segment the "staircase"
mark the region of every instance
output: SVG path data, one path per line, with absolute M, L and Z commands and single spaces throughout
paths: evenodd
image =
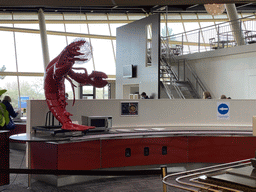
M 197 75 L 192 70 L 185 60 L 178 60 L 176 56 L 171 52 L 170 53 L 167 46 L 162 41 L 162 46 L 160 61 L 160 98 L 181 99 L 197 99 L 202 98 L 203 92 L 206 90 Z M 168 50 L 168 51 L 162 51 L 163 50 Z

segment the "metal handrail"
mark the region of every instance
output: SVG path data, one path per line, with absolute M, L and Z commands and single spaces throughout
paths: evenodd
M 207 90 L 203 84 L 202 82 L 194 71 L 191 67 L 191 65 L 190 67 L 186 60 L 185 59 L 185 64 L 196 80 L 197 83 L 198 81 L 199 85 L 203 91 L 206 91 Z
M 165 88 L 167 94 L 170 99 L 174 99 L 173 93 L 172 95 L 170 88 L 169 90 L 169 88 L 166 84 L 165 79 L 166 78 L 162 77 L 162 81 Z M 168 75 L 170 79 L 173 77 L 170 77 L 168 71 L 164 68 L 161 70 L 165 70 L 166 74 L 168 74 Z M 164 62 L 161 57 L 161 63 Z
M 199 78 L 194 71 L 190 66 L 184 58 L 184 65 L 185 65 L 184 69 L 188 68 L 187 69 L 189 70 L 185 70 L 190 72 L 194 78 L 196 82 L 196 83 L 195 87 L 199 86 L 202 91 L 203 92 L 207 90 L 200 79 Z M 178 59 L 172 54 L 168 53 L 165 54 L 170 56 L 171 57 L 167 57 L 168 61 L 171 59 L 172 59 L 174 63 L 179 63 L 180 60 L 176 60 Z M 185 98 L 180 89 L 174 84 L 173 83 L 174 87 L 181 98 L 185 99 Z M 167 61 L 166 66 L 167 64 L 174 75 L 177 81 L 180 77 L 172 70 L 172 67 Z M 168 45 L 166 43 L 163 39 L 161 45 L 167 50 Z M 187 77 L 186 76 L 184 72 L 184 80 L 186 79 L 190 82 L 191 82 L 189 78 Z M 199 91 L 197 91 L 196 94 L 200 96 Z M 163 62 L 162 57 L 162 53 L 161 55 L 161 59 Z M 193 88 L 193 90 L 197 90 L 196 89 Z M 193 85 L 192 82 L 191 84 Z M 179 71 L 178 72 L 179 74 Z
M 168 41 L 169 44 L 180 45 L 193 45 L 194 49 L 190 51 L 189 49 L 187 53 L 185 53 L 183 49 L 181 55 L 186 54 L 207 51 L 211 50 L 210 47 L 210 39 L 211 39 L 215 38 L 218 45 L 216 48 L 224 48 L 220 46 L 219 40 L 219 35 L 225 33 L 230 33 L 230 38 L 234 39 L 234 33 L 238 31 L 240 31 L 243 37 L 244 38 L 240 41 L 245 40 L 245 43 L 248 44 L 246 34 L 249 31 L 256 31 L 256 19 L 254 14 L 250 16 L 231 21 L 224 22 L 217 24 L 197 29 L 163 37 L 161 37 L 163 40 Z M 232 29 L 231 24 L 235 21 L 240 22 L 240 26 L 239 29 Z M 240 44 L 237 42 L 235 43 L 230 44 L 226 47 L 232 47 L 237 46 Z M 256 42 L 256 34 L 254 34 L 254 36 Z M 203 39 L 200 38 L 201 34 L 203 38 Z M 204 50 L 201 48 L 205 47 L 205 49 Z
M 172 75 L 173 73 L 175 79 L 178 80 L 178 77 L 176 73 L 174 72 L 169 64 L 163 60 L 162 53 L 160 59 L 161 59 L 161 63 L 165 63 L 169 68 L 172 71 Z M 185 99 L 184 95 L 183 94 L 177 85 L 172 83 L 173 86 L 178 94 L 180 98 Z M 163 83 L 164 86 L 166 90 L 166 92 L 169 98 L 174 99 L 174 97 L 172 93 L 171 92 L 171 91 L 167 85 L 166 87 L 166 83 Z M 165 68 L 162 69 L 165 70 L 166 74 L 170 77 L 168 78 L 172 78 L 169 73 L 167 69 Z M 167 59 L 169 59 L 168 56 Z M 164 77 L 163 80 L 164 82 Z M 164 66 L 163 64 L 162 66 Z

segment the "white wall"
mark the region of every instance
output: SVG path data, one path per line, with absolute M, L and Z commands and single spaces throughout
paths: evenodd
M 134 128 L 139 127 L 169 127 L 173 129 L 209 129 L 213 128 L 218 129 L 251 129 L 252 123 L 252 118 L 256 113 L 256 100 L 204 100 L 200 99 L 194 100 L 178 100 L 162 99 L 160 100 L 139 100 L 139 115 L 131 117 L 121 116 L 120 101 L 130 101 L 128 100 L 77 100 L 74 106 L 72 108 L 72 100 L 68 101 L 67 111 L 74 115 L 70 118 L 74 121 L 77 120 L 81 125 L 81 115 L 87 115 L 94 116 L 109 115 L 113 117 L 113 127 L 117 128 L 122 127 L 130 127 Z M 28 100 L 28 119 L 27 126 L 29 130 L 33 126 L 41 126 L 45 124 L 45 114 L 47 113 L 48 109 L 46 101 L 36 100 Z M 217 104 L 221 101 L 229 102 L 230 110 L 230 120 L 218 120 L 217 115 Z
M 213 97 L 218 99 L 223 94 L 229 96 L 233 99 L 255 99 L 256 97 L 256 57 L 256 44 L 252 44 L 250 45 L 240 46 L 236 47 L 216 50 L 211 51 L 202 53 L 198 53 L 179 57 L 177 58 L 186 58 L 188 62 L 195 70 L 200 79 L 211 93 Z
M 123 91 L 123 86 L 131 84 L 138 84 L 140 93 L 145 91 L 149 96 L 153 93 L 155 93 L 157 99 L 158 97 L 159 62 L 159 58 L 160 24 L 160 15 L 156 14 L 134 22 L 121 27 L 117 28 L 116 43 L 116 96 L 117 99 L 122 99 L 130 95 L 122 96 L 127 91 Z M 152 22 L 152 67 L 146 67 L 146 25 L 151 24 Z M 137 65 L 137 78 L 132 78 L 128 79 L 123 78 L 123 65 Z

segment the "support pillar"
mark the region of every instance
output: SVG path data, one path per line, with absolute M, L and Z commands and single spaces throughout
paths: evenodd
M 240 24 L 237 12 L 235 5 L 236 4 L 226 4 L 226 8 L 229 19 L 231 23 L 231 29 L 233 33 L 233 35 L 238 46 L 243 45 L 245 45 L 244 34 L 243 36 L 242 29 L 241 24 Z
M 42 9 L 39 9 L 38 15 L 39 23 L 40 30 L 41 40 L 43 55 L 44 64 L 44 68 L 45 70 L 50 61 L 49 56 L 48 44 L 47 37 L 46 27 L 44 13 Z

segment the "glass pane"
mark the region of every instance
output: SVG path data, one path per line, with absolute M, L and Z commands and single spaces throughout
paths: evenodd
M 0 13 L 0 20 L 12 20 L 12 17 L 11 13 L 2 13 L 4 12 Z
M 15 24 L 14 27 L 17 28 L 34 29 L 39 30 L 39 24 Z
M 201 28 L 202 28 L 214 25 L 214 22 L 200 22 Z
M 0 99 L 2 100 L 6 95 L 10 96 L 12 100 L 11 104 L 13 105 L 13 108 L 18 108 L 18 88 L 17 77 L 15 76 L 7 76 L 3 79 L 0 79 L 0 89 L 5 89 L 8 91 L 2 95 Z
M 146 15 L 144 14 L 128 14 L 129 21 L 130 20 L 139 20 L 146 17 Z
M 102 14 L 98 13 L 96 14 L 94 13 L 90 14 L 92 13 L 87 13 L 86 15 L 88 20 L 107 20 L 107 18 L 106 14 Z
M 165 23 L 161 23 L 161 27 L 160 31 L 161 37 L 166 37 L 166 24 Z M 170 25 L 168 25 L 168 31 L 167 36 L 169 36 L 174 35 L 173 28 L 170 28 Z
M 20 86 L 20 90 L 21 96 L 24 96 L 29 97 L 30 100 L 36 100 L 40 99 L 44 100 L 45 99 L 44 90 L 44 77 L 25 77 L 21 76 L 23 77 L 19 77 Z
M 104 99 L 104 93 L 103 95 L 104 89 L 105 88 L 96 88 L 96 99 Z
M 115 61 L 114 59 L 112 46 L 110 40 L 92 39 L 93 53 L 96 71 L 101 71 L 107 74 L 108 75 L 114 75 L 116 74 Z
M 108 35 L 108 36 L 110 35 L 109 30 L 108 24 L 89 24 L 89 30 L 90 34 L 103 35 Z
M 198 43 L 199 41 L 199 34 L 198 33 L 199 31 L 191 33 L 187 33 L 187 36 L 188 42 Z
M 30 101 L 32 99 L 45 99 L 43 85 L 44 84 L 43 82 L 44 78 L 42 77 L 19 77 L 20 87 L 20 91 L 21 97 L 25 97 L 23 96 L 29 97 Z M 6 95 L 10 96 L 12 99 L 12 104 L 14 108 L 18 108 L 18 90 L 17 77 L 14 77 L 8 76 L 2 80 L 0 80 L 1 84 L 1 88 L 7 89 L 7 91 L 3 96 L 2 94 L 2 98 Z
M 54 31 L 58 31 L 62 32 L 66 31 L 64 29 L 64 24 L 46 24 L 46 30 Z
M 197 14 L 199 19 L 213 19 L 212 15 L 208 14 L 199 13 Z
M 175 13 L 171 13 L 169 14 L 168 15 L 168 19 L 181 19 L 181 18 L 180 14 Z
M 14 13 L 13 16 L 14 20 L 38 20 L 38 14 L 34 13 L 22 13 L 24 14 L 20 13 Z
M 93 96 L 83 96 L 82 99 L 93 99 Z
M 184 54 L 189 54 L 190 52 L 189 46 L 185 45 L 183 45 L 183 54 L 186 55 Z
M 185 29 L 187 31 L 196 30 L 194 29 L 199 29 L 199 25 L 198 22 L 191 22 L 189 23 L 184 23 Z
M 110 24 L 111 34 L 112 36 L 116 36 L 116 30 L 117 28 L 122 26 L 126 24 Z
M 19 33 L 15 33 L 16 37 L 17 56 L 18 62 L 18 71 L 21 72 L 44 72 L 44 68 L 42 52 L 41 45 L 40 35 L 39 34 Z
M 88 31 L 87 24 L 68 24 L 64 25 L 66 26 L 66 31 L 69 32 L 77 33 L 88 34 Z
M 67 45 L 66 38 L 65 36 L 49 35 L 47 36 L 48 40 L 49 52 L 50 56 L 50 60 L 51 60 L 58 56 L 61 52 Z
M 45 19 L 46 20 L 63 20 L 63 15 L 59 13 L 44 13 Z
M 113 42 L 114 50 L 116 56 L 116 40 L 111 41 Z
M 66 79 L 65 80 L 65 93 L 69 94 L 68 95 L 68 99 L 70 100 L 73 100 L 74 96 L 72 89 L 71 83 Z M 75 92 L 77 88 L 78 89 L 80 88 L 78 87 L 74 87 Z M 78 95 L 77 98 L 79 97 Z
M 85 14 L 73 14 L 65 13 L 64 16 L 64 20 L 86 20 Z
M 11 72 L 16 72 L 16 65 L 15 54 L 13 32 L 10 32 L 0 31 L 0 41 L 2 45 L 4 45 L 5 46 L 0 46 L 0 67 L 1 69 L 4 64 L 6 68 L 5 72 L 6 71 Z
M 128 20 L 127 15 L 125 14 L 109 14 L 108 16 L 109 20 Z
M 174 34 L 183 33 L 184 31 L 182 23 L 168 23 L 168 28 L 172 29 L 173 33 Z
M 103 94 L 103 99 L 108 99 L 109 97 L 109 84 L 107 85 L 102 89 L 104 89 L 103 92 L 104 96 Z
M 13 25 L 11 24 L 1 24 L 0 22 L 0 26 L 3 27 L 13 27 Z
M 93 86 L 83 86 L 83 93 L 81 94 L 93 94 Z
M 196 14 L 192 14 L 182 13 L 182 19 L 191 19 L 196 20 L 197 18 Z
M 219 14 L 221 15 L 217 15 L 213 16 L 215 20 L 216 19 L 224 19 L 228 18 L 227 15 L 228 14 Z

